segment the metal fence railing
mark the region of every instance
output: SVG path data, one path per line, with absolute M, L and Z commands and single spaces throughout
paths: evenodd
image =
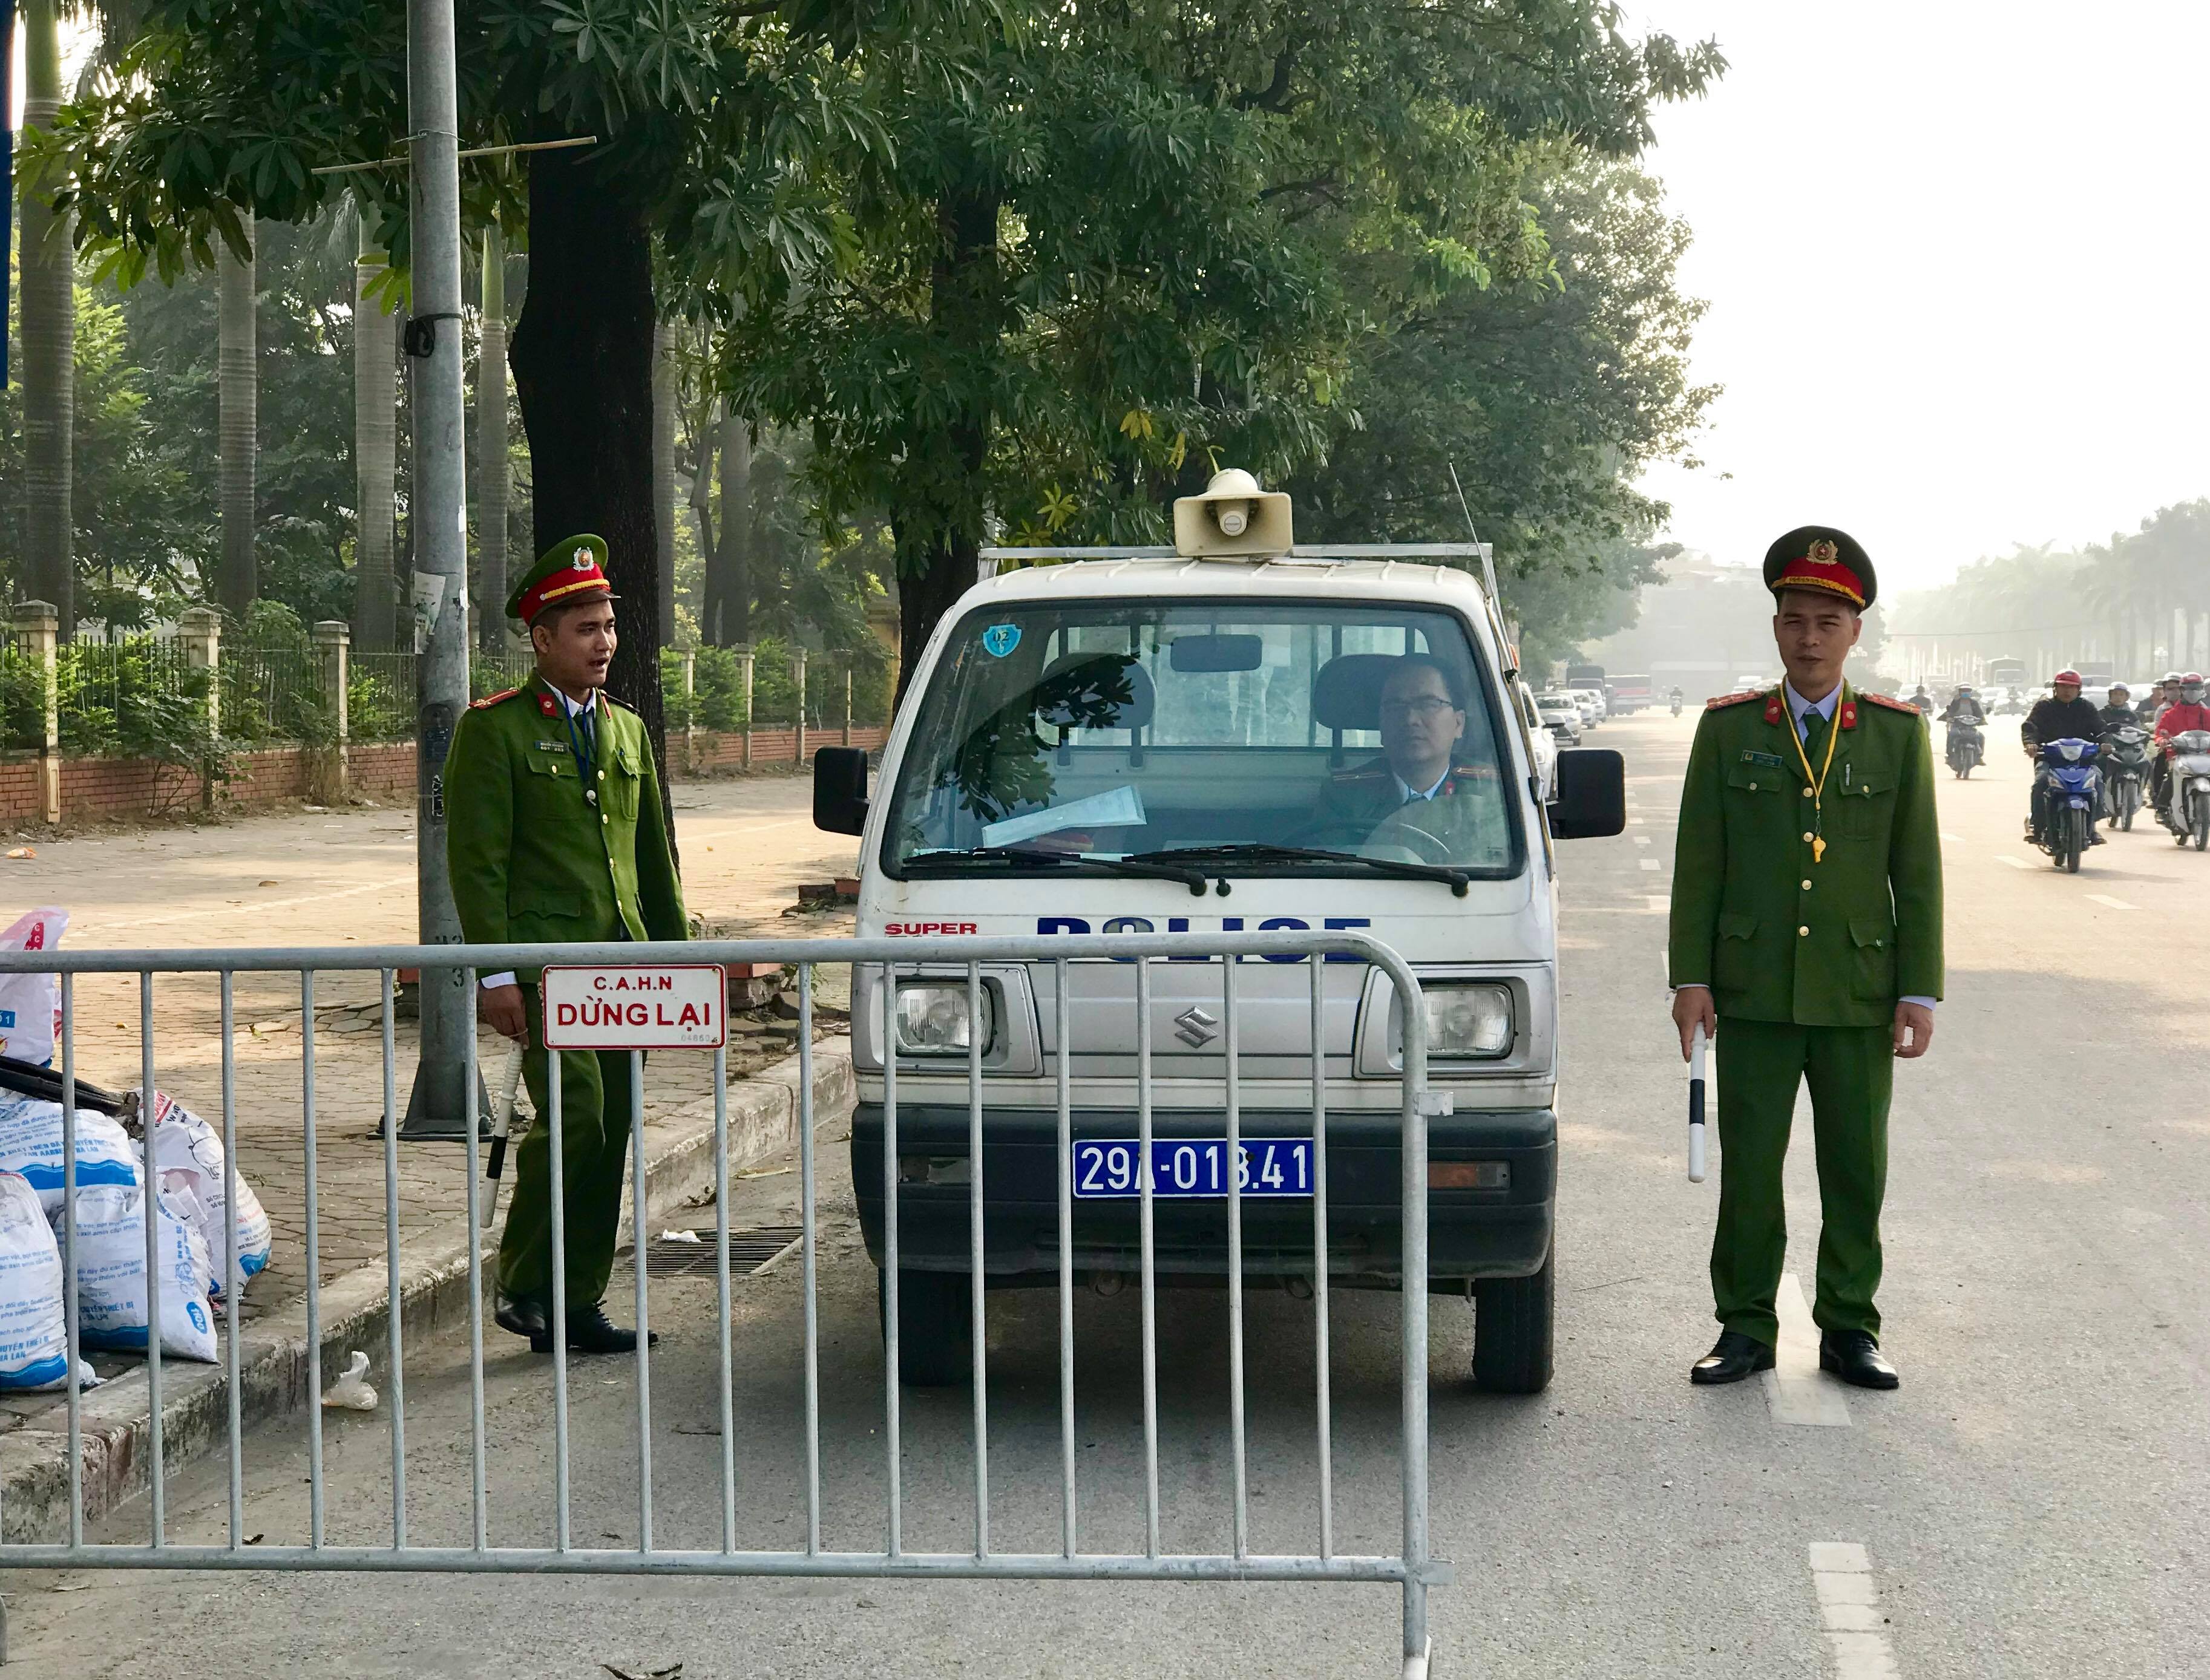
M 226 1206 L 236 1207 L 232 985 L 237 977 L 297 974 L 300 997 L 309 1508 L 304 1541 L 257 1532 L 242 1476 L 238 1341 L 226 1328 L 220 1359 L 229 1382 L 227 1539 L 181 1544 L 167 1532 L 160 1290 L 148 1290 L 148 1403 L 143 1539 L 91 1538 L 82 1499 L 88 1441 L 74 1385 L 66 1402 L 69 1518 L 66 1534 L 0 1545 L 0 1567 L 1386 1583 L 1402 1592 L 1403 1674 L 1427 1674 L 1427 1590 L 1448 1575 L 1428 1554 L 1427 1115 L 1449 1107 L 1428 1088 L 1427 1010 L 1404 961 L 1380 942 L 1350 931 L 464 946 L 0 953 L 0 972 L 59 971 L 64 1207 L 76 1208 L 76 980 L 88 973 L 137 977 L 142 1087 L 151 1092 L 163 1063 L 154 1036 L 155 974 L 196 976 L 220 985 Z M 740 1546 L 738 1449 L 731 1424 L 733 1394 L 727 1049 L 714 1050 L 716 1352 L 678 1340 L 655 1357 L 647 1334 L 653 1312 L 642 1243 L 648 1231 L 642 1054 L 631 1052 L 634 1228 L 641 1246 L 635 1269 L 635 1545 L 619 1548 L 577 1544 L 570 1513 L 573 1448 L 568 1356 L 556 1352 L 546 1368 L 552 1444 L 550 1525 L 534 1502 L 503 1500 L 500 1521 L 528 1531 L 494 1538 L 486 1454 L 480 1165 L 472 1159 L 456 1188 L 468 1225 L 469 1544 L 426 1546 L 410 1538 L 405 1398 L 408 1349 L 400 1313 L 389 1313 L 387 1385 L 391 1490 L 388 1544 L 339 1543 L 327 1524 L 320 1343 L 315 1009 L 317 977 L 351 972 L 378 976 L 381 996 L 385 1235 L 391 1299 L 402 1280 L 396 1093 L 400 1088 L 392 1014 L 396 970 L 416 966 L 440 977 L 463 964 L 472 993 L 478 973 L 548 963 L 609 967 L 767 962 L 796 966 L 802 1338 L 803 1545 Z M 1078 1505 L 1076 1345 L 1072 1314 L 1079 1241 L 1092 1240 L 1098 1202 L 1077 1202 L 1070 976 L 1124 977 L 1133 981 L 1106 1000 L 1084 994 L 1085 1027 L 1100 1012 L 1133 1006 L 1115 1040 L 1131 1046 L 1135 1160 L 1153 1160 L 1155 977 L 1172 974 L 1184 990 L 1217 974 L 1223 1040 L 1199 1112 L 1218 1116 L 1222 1160 L 1266 1143 L 1244 1131 L 1243 1088 L 1257 1054 L 1239 1039 L 1239 973 L 1254 1034 L 1273 1034 L 1303 1011 L 1283 981 L 1300 963 L 1310 976 L 1310 1041 L 1303 1055 L 1264 1057 L 1267 1125 L 1283 1132 L 1307 1123 L 1312 1198 L 1307 1227 L 1316 1358 L 1307 1518 L 1288 1517 L 1289 1456 L 1301 1451 L 1271 1435 L 1265 1442 L 1271 1497 L 1260 1514 L 1265 1538 L 1293 1543 L 1263 1545 L 1248 1475 L 1244 1278 L 1265 1269 L 1246 1244 L 1247 1193 L 1232 1165 L 1217 1204 L 1225 1210 L 1219 1262 L 1226 1286 L 1229 1509 L 1205 1516 L 1200 1532 L 1188 1510 L 1177 1508 L 1173 1533 L 1201 1532 L 1211 1541 L 1176 1551 L 1162 1538 L 1160 1417 L 1162 1385 L 1195 1389 L 1217 1379 L 1183 1361 L 1160 1364 L 1156 1195 L 1149 1169 L 1112 1214 L 1142 1291 L 1140 1390 L 1144 1443 L 1140 1489 L 1116 1487 L 1120 1508 L 1141 1502 L 1143 1544 L 1112 1548 L 1084 1546 L 1084 1508 Z M 1369 965 L 1394 989 L 1402 1032 L 1396 1141 L 1401 1159 L 1397 1434 L 1400 1525 L 1362 1508 L 1357 1522 L 1337 1524 L 1333 1466 L 1337 1454 L 1328 1346 L 1330 1273 L 1371 1270 L 1330 1245 L 1328 1039 L 1323 1032 L 1325 978 L 1339 962 Z M 1056 1228 L 1030 1235 L 1056 1250 L 1058 1405 L 1048 1422 L 1005 1401 L 993 1418 L 990 1401 L 992 1351 L 982 1330 L 991 1070 L 984 1033 L 973 1029 L 954 1059 L 921 1064 L 907 1059 L 903 988 L 919 978 L 964 992 L 970 1028 L 984 1020 L 987 970 L 1011 966 L 1050 978 L 1058 1051 L 1042 1069 L 1055 1096 Z M 814 971 L 823 965 L 854 965 L 855 1026 L 889 1050 L 879 1057 L 885 1349 L 880 1410 L 855 1419 L 850 1394 L 836 1394 L 830 1419 L 852 1429 L 854 1448 L 881 1428 L 881 1500 L 870 1517 L 846 1500 L 824 1514 L 819 1201 L 812 1061 Z M 909 1508 L 906 1430 L 957 1427 L 939 1409 L 909 1421 L 900 1410 L 901 1230 L 943 1236 L 963 1202 L 965 1261 L 929 1255 L 936 1269 L 963 1272 L 973 1316 L 967 1424 L 972 1544 L 957 1549 L 913 1550 L 908 1536 L 942 1516 Z M 655 1528 L 655 1358 L 694 1388 L 703 1386 L 699 1362 L 711 1358 L 721 1427 L 718 1527 L 673 1546 Z M 902 1077 L 920 1076 L 915 1088 L 964 1091 L 964 1195 L 934 1198 L 932 1228 L 900 1145 Z M 564 1280 L 562 1079 L 546 1081 L 552 1258 L 550 1346 L 565 1347 L 568 1305 Z M 1011 1527 L 1040 1532 L 1040 1512 L 1055 1506 L 1056 1546 L 1002 1547 L 993 1512 L 1012 1505 Z M 70 1371 L 77 1367 L 77 1243 L 71 1241 L 65 1277 Z M 241 1280 L 233 1219 L 221 1258 L 230 1301 Z M 1351 1530 L 1394 1539 L 1365 1551 L 1342 1551 L 1338 1535 Z M 1275 1261 L 1297 1216 L 1267 1215 Z M 1309 1087 L 1309 1123 L 1279 1101 L 1283 1091 Z M 144 1198 L 149 1277 L 154 1272 L 156 1197 Z M 465 1089 L 477 1088 L 475 1038 L 468 1035 Z M 1257 1393 L 1270 1404 L 1282 1393 L 1277 1378 L 1265 1377 Z M 1189 1099 L 1187 1072 L 1158 1075 Z M 1370 1502 L 1375 1477 L 1345 1482 Z M 939 1462 L 917 1479 L 934 1488 L 942 1483 Z M 604 1465 L 607 1442 L 590 1442 L 591 1462 Z M 1126 1381 L 1116 1359 L 1102 1377 Z M 1275 977 L 1261 998 L 1254 975 Z

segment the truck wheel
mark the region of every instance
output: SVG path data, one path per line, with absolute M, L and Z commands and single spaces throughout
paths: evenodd
M 972 1317 L 969 1277 L 960 1274 L 901 1269 L 898 1305 L 899 1375 L 902 1383 L 919 1387 L 945 1387 L 960 1382 L 970 1375 L 972 1353 Z M 887 1346 L 887 1291 L 883 1273 L 878 1272 L 879 1319 L 883 1322 Z
M 1555 1242 L 1540 1271 L 1530 1277 L 1477 1280 L 1474 1287 L 1476 1321 L 1472 1375 L 1476 1386 L 1488 1392 L 1504 1394 L 1537 1394 L 1548 1387 L 1553 1375 L 1555 1331 Z

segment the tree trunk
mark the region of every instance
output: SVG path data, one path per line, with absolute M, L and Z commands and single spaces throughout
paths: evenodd
M 385 299 L 368 298 L 367 288 L 383 275 L 387 255 L 372 245 L 365 226 L 356 264 L 353 322 L 355 391 L 354 447 L 356 480 L 355 595 L 353 613 L 353 643 L 362 651 L 388 652 L 396 646 L 395 517 L 397 446 L 396 402 L 397 313 L 387 310 Z
M 749 424 L 734 412 L 725 412 L 721 426 L 721 533 L 709 565 L 702 616 L 703 638 L 715 647 L 736 647 L 750 642 L 751 575 L 753 513 L 751 485 L 752 437 Z
M 58 610 L 61 636 L 69 637 L 74 629 L 74 574 L 72 494 L 74 395 L 74 262 L 69 218 L 57 215 L 36 193 L 26 190 L 21 198 L 21 295 L 25 465 L 27 583 L 33 595 L 51 602 Z M 23 122 L 27 129 L 51 129 L 62 94 L 57 9 L 52 0 L 26 0 L 23 9 L 26 75 Z
M 483 254 L 481 327 L 476 387 L 476 418 L 478 510 L 478 559 L 475 608 L 480 645 L 486 653 L 504 653 L 510 640 L 504 608 L 509 588 L 507 575 L 507 521 L 510 485 L 506 306 L 504 287 L 505 249 L 501 230 L 495 222 L 486 232 Z
M 697 431 L 696 455 L 687 500 L 697 527 L 697 539 L 706 579 L 710 579 L 715 562 L 716 546 L 712 497 L 713 479 L 721 425 L 722 405 L 718 400 L 709 406 Z M 705 591 L 710 584 L 702 581 L 699 621 L 703 641 L 710 645 L 713 638 L 703 633 L 706 624 Z
M 658 519 L 652 458 L 654 307 L 650 238 L 641 206 L 629 190 L 594 169 L 586 153 L 562 150 L 529 154 L 530 280 L 523 310 L 512 334 L 510 361 L 530 452 L 534 552 L 540 554 L 571 535 L 594 532 L 607 540 L 610 578 L 620 596 L 620 640 L 607 682 L 611 692 L 641 714 L 655 753 L 665 752 L 658 653 L 663 640 L 657 582 Z
M 977 579 L 983 511 L 979 487 L 992 418 L 986 398 L 971 393 L 945 429 L 959 481 L 942 488 L 932 505 L 895 509 L 893 525 L 901 538 L 915 539 L 920 564 L 917 571 L 901 564 L 899 700 L 919 666 L 921 654 L 939 620 Z M 946 196 L 939 206 L 939 244 L 932 278 L 932 313 L 961 364 L 986 366 L 1004 313 L 997 250 L 998 196 L 987 189 L 969 188 Z M 901 539 L 901 557 L 910 551 Z
M 672 644 L 675 632 L 676 382 L 673 352 L 673 328 L 661 321 L 654 327 L 651 372 L 653 493 L 655 518 L 655 572 L 661 641 Z
M 218 497 L 221 526 L 221 562 L 217 589 L 220 605 L 242 623 L 258 592 L 255 548 L 257 517 L 257 416 L 256 263 L 251 257 L 241 263 L 226 245 L 219 245 L 218 448 Z

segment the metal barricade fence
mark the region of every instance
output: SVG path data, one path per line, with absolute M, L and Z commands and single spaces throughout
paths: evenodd
M 82 1480 L 87 1446 L 75 1381 L 66 1394 L 67 1539 L 0 1545 L 0 1567 L 480 1573 L 1394 1583 L 1402 1589 L 1404 1675 L 1424 1677 L 1428 1668 L 1427 1592 L 1450 1575 L 1428 1552 L 1427 1455 L 1428 1298 L 1427 1116 L 1450 1111 L 1449 1098 L 1427 1089 L 1427 1021 L 1417 978 L 1395 951 L 1356 932 L 1288 932 L 628 943 L 0 953 L 0 972 L 60 973 L 63 1195 L 73 1237 L 77 1207 L 76 980 L 87 973 L 137 976 L 141 1087 L 155 1090 L 154 976 L 214 977 L 220 987 L 226 1208 L 236 1209 L 239 1157 L 233 988 L 238 975 L 297 973 L 299 978 L 309 1506 L 307 1545 L 249 1544 L 245 1522 L 237 1316 L 226 1317 L 227 1544 L 178 1544 L 167 1538 L 156 1195 L 142 1197 L 148 1275 L 147 1543 L 88 1541 Z M 794 964 L 798 972 L 806 1519 L 802 1549 L 740 1550 L 733 1400 L 727 1045 L 713 1051 L 721 1545 L 716 1551 L 655 1545 L 643 1052 L 630 1051 L 638 1545 L 628 1549 L 577 1546 L 571 1523 L 569 1354 L 551 1358 L 554 1521 L 551 1547 L 493 1545 L 486 1469 L 480 1159 L 472 1150 L 465 1180 L 472 1520 L 468 1546 L 421 1546 L 408 1538 L 394 998 L 398 969 L 478 974 L 552 965 Z M 1242 1159 L 1238 966 L 1254 958 L 1301 964 L 1309 972 L 1316 1445 L 1315 1547 L 1307 1553 L 1252 1549 L 1247 1451 L 1243 1212 L 1240 1171 L 1225 1171 L 1228 1366 L 1233 1506 L 1227 1551 L 1170 1553 L 1161 1545 L 1157 1286 L 1152 1173 L 1138 1171 L 1144 1545 L 1139 1552 L 1081 1550 L 1076 1478 L 1074 1153 L 1069 966 L 1087 962 L 1134 966 L 1137 1160 L 1152 1159 L 1154 964 L 1203 962 L 1221 976 L 1223 1161 Z M 1393 987 L 1401 1019 L 1401 1545 L 1394 1553 L 1349 1555 L 1335 1549 L 1323 966 L 1330 956 L 1379 967 Z M 1036 965 L 1054 970 L 1060 1545 L 1055 1552 L 1006 1552 L 992 1548 L 985 1262 L 983 966 Z M 964 978 L 969 1016 L 966 1071 L 974 1543 L 963 1552 L 908 1551 L 901 1426 L 897 980 L 946 974 Z M 824 1545 L 812 978 L 822 964 L 848 964 L 880 978 L 885 1500 L 879 1550 L 833 1550 Z M 386 1261 L 391 1510 L 388 1545 L 330 1545 L 325 1526 L 315 1017 L 317 976 L 363 971 L 380 976 Z M 562 1080 L 547 1081 L 552 1347 L 567 1346 Z M 69 1371 L 78 1369 L 81 1243 L 67 1240 L 64 1283 Z M 220 1260 L 225 1301 L 238 1303 L 242 1287 L 233 1213 Z M 477 1088 L 476 1044 L 469 1036 L 466 1089 Z

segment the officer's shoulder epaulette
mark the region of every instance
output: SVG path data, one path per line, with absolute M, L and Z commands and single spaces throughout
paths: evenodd
M 1736 705 L 1764 699 L 1766 696 L 1762 691 L 1749 690 L 1710 698 L 1706 702 L 1706 711 L 1715 711 Z
M 513 688 L 475 700 L 471 702 L 471 709 L 486 709 L 514 697 L 522 691 L 520 688 Z
M 1388 774 L 1386 762 L 1377 761 L 1331 772 L 1331 780 L 1339 783 L 1380 778 Z
M 1875 692 L 1863 692 L 1857 696 L 1863 702 L 1893 711 L 1907 714 L 1913 717 L 1921 715 L 1919 708 L 1910 702 L 1897 697 Z
M 636 708 L 602 689 L 601 693 L 610 705 L 632 714 L 637 712 Z

